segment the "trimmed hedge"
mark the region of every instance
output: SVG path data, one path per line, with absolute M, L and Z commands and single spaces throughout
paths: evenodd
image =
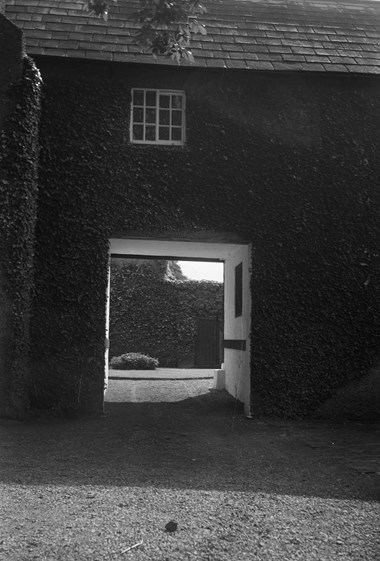
M 119 355 L 126 351 L 139 351 L 159 358 L 160 366 L 175 367 L 187 362 L 192 363 L 197 332 L 197 317 L 214 317 L 223 320 L 223 283 L 209 281 L 177 280 L 180 273 L 171 265 L 168 269 L 166 261 L 145 261 L 129 263 L 127 259 L 122 266 L 112 266 L 111 271 L 110 336 L 110 356 Z

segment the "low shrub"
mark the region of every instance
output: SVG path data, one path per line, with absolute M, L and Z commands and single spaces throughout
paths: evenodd
M 158 359 L 139 353 L 131 352 L 115 357 L 113 357 L 110 362 L 110 368 L 118 370 L 153 370 L 157 367 L 159 363 Z

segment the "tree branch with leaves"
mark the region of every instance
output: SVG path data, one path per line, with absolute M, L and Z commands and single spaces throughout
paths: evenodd
M 145 51 L 150 51 L 155 59 L 159 56 L 168 56 L 179 64 L 182 60 L 193 63 L 194 59 L 191 49 L 191 39 L 193 34 L 207 35 L 206 27 L 199 20 L 206 10 L 199 0 L 140 0 L 140 9 L 130 17 L 135 22 L 142 25 L 135 38 L 135 42 Z M 107 21 L 111 2 L 117 3 L 117 0 L 87 0 L 86 9 L 91 13 Z

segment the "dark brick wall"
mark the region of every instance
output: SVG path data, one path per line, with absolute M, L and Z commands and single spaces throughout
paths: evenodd
M 273 415 L 307 416 L 340 386 L 364 375 L 379 358 L 380 338 L 378 225 L 380 176 L 377 140 L 380 110 L 380 83 L 377 77 L 211 71 L 184 68 L 53 61 L 40 58 L 45 87 L 43 111 L 41 173 L 35 307 L 33 327 L 34 392 L 32 398 L 35 407 L 59 412 L 101 412 L 102 404 L 106 273 L 108 237 L 136 231 L 174 235 L 182 231 L 229 231 L 252 242 L 252 393 L 254 410 Z M 187 145 L 183 148 L 135 146 L 129 143 L 129 106 L 131 86 L 185 89 L 187 98 Z

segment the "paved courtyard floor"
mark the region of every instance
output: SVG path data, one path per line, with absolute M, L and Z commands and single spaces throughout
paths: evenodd
M 104 417 L 93 419 L 19 422 L 0 420 L 0 561 L 67 561 L 139 560 L 166 561 L 293 561 L 380 560 L 379 522 L 380 518 L 380 425 L 336 424 L 265 419 L 246 420 L 238 403 L 223 392 L 209 392 L 210 380 L 110 380 Z M 165 524 L 171 520 L 178 522 L 177 531 L 165 532 Z
M 214 369 L 198 369 L 194 368 L 190 369 L 170 368 L 158 368 L 154 370 L 119 370 L 109 369 L 109 379 L 129 379 L 152 380 L 181 380 L 204 379 L 213 378 L 214 373 Z

